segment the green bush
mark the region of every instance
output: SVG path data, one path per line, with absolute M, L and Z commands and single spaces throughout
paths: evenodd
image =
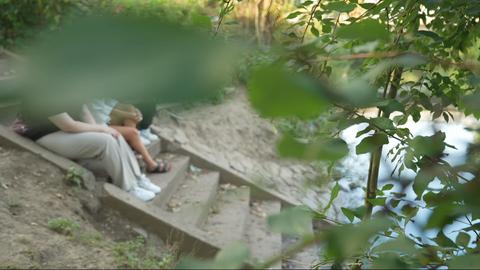
M 66 218 L 56 218 L 49 220 L 47 225 L 49 229 L 50 229 L 58 233 L 66 235 L 71 235 L 80 228 L 79 224 L 73 221 Z
M 24 0 L 20 1 L 14 0 L 2 0 L 0 3 L 0 45 L 7 47 L 10 47 L 14 45 L 18 42 L 33 36 L 36 31 L 49 27 L 54 28 L 59 25 L 65 15 L 71 8 L 79 6 L 81 2 L 79 1 L 63 0 L 51 0 L 47 1 L 35 0 Z

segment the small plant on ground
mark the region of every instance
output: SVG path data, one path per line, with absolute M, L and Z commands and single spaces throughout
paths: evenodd
M 82 183 L 82 179 L 83 173 L 79 170 L 73 167 L 70 167 L 67 172 L 65 176 L 65 181 L 70 185 L 80 187 Z
M 168 252 L 162 256 L 157 255 L 156 250 L 152 247 L 147 248 L 145 245 L 145 239 L 142 237 L 138 237 L 134 240 L 117 243 L 113 248 L 114 255 L 116 260 L 119 267 L 134 268 L 162 268 L 160 269 L 169 268 L 174 263 L 175 257 L 172 252 Z
M 69 219 L 65 218 L 56 218 L 49 220 L 47 225 L 49 229 L 50 229 L 58 233 L 71 236 L 76 231 L 80 228 L 79 224 Z
M 93 247 L 100 247 L 104 245 L 105 243 L 103 238 L 102 235 L 97 232 L 93 233 L 83 233 L 77 236 L 76 239 L 79 242 L 85 245 L 87 245 Z

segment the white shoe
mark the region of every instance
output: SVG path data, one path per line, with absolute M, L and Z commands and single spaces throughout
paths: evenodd
M 144 189 L 140 187 L 134 187 L 133 189 L 129 191 L 130 194 L 141 200 L 145 202 L 152 200 L 155 196 L 155 193 L 152 192 L 148 190 Z
M 150 179 L 148 178 L 143 174 L 142 174 L 138 182 L 138 185 L 142 188 L 157 194 L 161 192 L 161 188 L 158 186 L 152 183 Z
M 142 144 L 146 146 L 150 144 L 152 142 L 146 138 L 142 136 L 140 136 L 140 137 Z
M 158 136 L 152 133 L 151 132 L 150 128 L 146 128 L 148 129 L 144 129 L 140 131 L 141 136 L 151 141 L 154 141 L 159 139 Z

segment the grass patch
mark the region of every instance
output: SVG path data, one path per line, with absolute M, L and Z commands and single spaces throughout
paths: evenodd
M 77 168 L 71 167 L 67 170 L 65 177 L 66 184 L 79 187 L 82 185 L 83 175 L 82 171 L 75 169 Z
M 134 240 L 116 243 L 113 248 L 114 257 L 117 262 L 118 266 L 124 268 L 159 268 L 163 269 L 172 267 L 175 261 L 175 257 L 172 252 L 168 252 L 165 254 L 159 255 L 156 250 L 152 247 L 147 247 L 145 244 L 145 239 L 142 237 L 138 237 Z
M 93 247 L 103 247 L 105 246 L 105 242 L 101 234 L 97 232 L 93 232 L 95 233 L 86 233 L 80 234 L 75 237 L 75 240 L 84 245 L 90 246 Z
M 49 220 L 47 225 L 49 229 L 61 234 L 70 236 L 81 227 L 75 222 L 69 219 L 65 218 L 55 218 L 50 220 Z

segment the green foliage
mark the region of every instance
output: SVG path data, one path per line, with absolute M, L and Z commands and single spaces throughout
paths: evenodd
M 66 174 L 65 176 L 65 180 L 67 183 L 67 184 L 79 187 L 82 185 L 83 177 L 83 172 L 76 169 L 77 168 L 72 167 L 68 169 Z
M 45 1 L 37 0 L 26 0 L 22 1 L 10 0 L 5 0 L 0 2 L 0 32 L 0 46 L 10 47 L 24 42 L 25 39 L 31 39 L 38 31 L 58 28 L 63 21 L 72 13 L 84 13 L 89 9 L 91 5 L 99 5 L 103 2 L 99 0 L 88 1 L 54 0 Z
M 113 253 L 117 263 L 119 267 L 126 268 L 132 268 L 136 269 L 141 268 L 149 268 L 147 269 L 158 268 L 163 269 L 171 267 L 175 261 L 175 257 L 173 254 L 169 253 L 162 254 L 162 256 L 157 255 L 155 249 L 147 247 L 145 244 L 145 239 L 142 237 L 138 237 L 134 240 L 116 243 L 113 248 Z
M 79 224 L 74 221 L 71 220 L 66 218 L 55 218 L 50 220 L 49 219 L 47 226 L 49 229 L 61 234 L 72 236 L 80 227 Z
M 75 240 L 85 245 L 93 247 L 103 247 L 105 244 L 104 240 L 101 234 L 97 232 L 93 233 L 83 233 L 76 235 Z

